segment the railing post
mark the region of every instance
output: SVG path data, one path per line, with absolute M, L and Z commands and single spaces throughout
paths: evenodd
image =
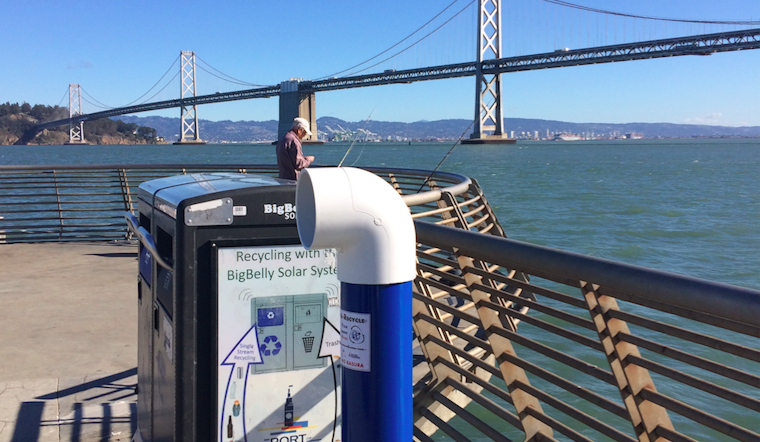
M 122 198 L 125 206 L 125 211 L 132 213 L 132 203 L 129 185 L 126 170 L 125 168 L 119 168 L 118 171 L 120 185 Z M 133 234 L 130 229 L 126 229 L 125 236 L 127 240 L 131 239 Z
M 473 258 L 457 254 L 457 260 L 480 319 L 488 341 L 495 356 L 503 378 L 507 386 L 515 408 L 523 426 L 527 441 L 532 440 L 539 433 L 548 436 L 553 436 L 553 430 L 547 425 L 524 411 L 529 407 L 542 414 L 544 413 L 538 399 L 516 386 L 518 382 L 526 385 L 530 385 L 527 375 L 522 368 L 504 359 L 502 355 L 506 354 L 517 356 L 511 341 L 491 331 L 491 327 L 508 329 L 512 331 L 516 331 L 516 325 L 513 318 L 498 313 L 490 308 L 479 305 L 481 301 L 492 301 L 490 294 L 473 287 L 482 284 L 482 276 L 468 272 L 467 268 L 480 268 L 487 269 L 486 265 L 481 261 L 476 264 Z M 456 216 L 458 227 L 469 231 L 468 223 L 455 198 L 448 192 L 443 192 L 440 203 L 451 206 Z M 498 298 L 495 303 L 501 303 Z
M 122 168 L 118 170 L 120 185 L 122 196 L 123 201 L 125 205 L 125 211 L 129 211 L 132 212 L 132 203 L 129 185 L 127 176 L 126 169 Z
M 473 301 L 477 306 L 476 310 L 485 331 L 488 341 L 497 360 L 500 371 L 508 389 L 517 413 L 522 423 L 526 441 L 530 441 L 539 433 L 548 436 L 553 436 L 553 429 L 526 412 L 526 408 L 531 408 L 540 414 L 544 414 L 542 408 L 537 398 L 516 386 L 518 382 L 526 385 L 530 385 L 527 375 L 522 368 L 504 359 L 503 355 L 517 356 L 511 341 L 490 330 L 494 328 L 508 328 L 512 327 L 512 322 L 503 323 L 504 317 L 494 310 L 480 305 L 481 301 L 491 301 L 490 295 L 472 287 L 482 284 L 482 277 L 466 271 L 467 267 L 475 267 L 474 260 L 466 256 L 458 256 L 458 260 Z
M 630 334 L 627 324 L 622 320 L 611 318 L 608 312 L 612 310 L 620 310 L 615 298 L 599 294 L 599 286 L 581 280 L 581 289 L 593 321 L 596 326 L 599 338 L 602 344 L 613 375 L 617 381 L 621 396 L 628 411 L 638 440 L 642 442 L 653 442 L 666 439 L 657 436 L 654 432 L 658 426 L 673 430 L 673 426 L 670 420 L 666 409 L 642 398 L 639 393 L 645 389 L 657 391 L 648 370 L 633 364 L 627 363 L 626 358 L 630 355 L 641 357 L 637 346 L 623 341 L 617 335 L 621 333 Z

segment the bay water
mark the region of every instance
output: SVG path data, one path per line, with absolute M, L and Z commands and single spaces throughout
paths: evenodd
M 760 139 L 696 139 L 692 140 L 627 140 L 556 142 L 525 141 L 510 145 L 457 145 L 439 170 L 463 174 L 478 181 L 509 238 L 580 253 L 760 290 Z M 198 146 L 151 145 L 121 146 L 0 146 L 0 165 L 105 164 L 275 164 L 274 146 L 262 144 L 222 144 Z M 405 168 L 433 170 L 452 147 L 453 142 L 434 143 L 356 143 L 343 165 Z M 318 165 L 336 165 L 350 147 L 348 143 L 332 143 L 319 146 L 306 146 L 303 153 L 316 156 Z M 708 409 L 710 404 L 694 404 Z
M 457 145 L 439 170 L 463 174 L 478 181 L 508 235 L 514 239 L 760 290 L 760 139 L 701 140 L 627 140 L 556 142 L 519 142 L 513 145 Z M 213 163 L 234 164 L 275 164 L 274 146 L 266 144 L 220 144 L 197 146 L 153 145 L 47 146 L 0 146 L 0 165 Z M 453 142 L 435 143 L 357 143 L 352 148 L 343 165 L 407 168 L 433 170 L 452 147 Z M 318 164 L 337 165 L 351 145 L 344 143 L 329 143 L 321 146 L 305 146 L 305 154 L 316 156 Z

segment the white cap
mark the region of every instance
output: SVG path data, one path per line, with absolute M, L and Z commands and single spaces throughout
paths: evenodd
M 310 130 L 310 126 L 309 122 L 305 119 L 300 117 L 298 117 L 294 119 L 294 120 L 292 128 L 293 130 L 297 130 L 299 128 L 303 128 L 305 131 L 307 135 L 311 136 L 312 132 Z

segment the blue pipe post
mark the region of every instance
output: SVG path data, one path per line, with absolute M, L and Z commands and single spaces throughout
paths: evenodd
M 412 356 L 411 347 L 412 325 L 412 286 L 411 282 L 383 285 L 363 285 L 341 282 L 342 301 L 341 328 L 341 358 L 343 362 L 342 377 L 342 411 L 343 415 L 342 430 L 344 442 L 367 442 L 412 441 Z M 350 366 L 352 350 L 342 342 L 351 342 L 351 336 L 344 336 L 345 332 L 351 333 L 352 323 L 351 318 L 367 314 L 370 322 L 369 351 L 369 371 L 362 371 Z
M 416 242 L 414 226 L 409 209 L 395 189 L 381 178 L 367 171 L 351 168 L 302 169 L 296 188 L 297 224 L 300 239 L 306 249 L 333 248 L 337 250 L 336 263 L 338 278 L 341 282 L 341 328 L 342 402 L 342 442 L 409 442 L 413 438 L 412 406 L 412 282 L 416 275 Z

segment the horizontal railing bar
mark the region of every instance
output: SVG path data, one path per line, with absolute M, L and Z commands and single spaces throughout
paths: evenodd
M 465 378 L 470 382 L 475 383 L 482 387 L 500 399 L 512 405 L 514 405 L 512 398 L 508 392 L 485 380 L 480 378 L 474 373 L 454 363 L 439 356 L 433 362 L 444 366 L 455 371 Z M 503 411 L 507 414 L 503 418 L 517 428 L 522 430 L 522 424 L 518 417 L 506 410 Z
M 470 412 L 459 406 L 438 391 L 434 391 L 431 397 L 454 413 L 463 420 L 485 435 L 495 441 L 508 442 L 513 442 L 513 441 L 500 433 L 481 420 L 476 417 Z
M 23 221 L 39 221 L 62 220 L 93 219 L 114 219 L 123 218 L 123 216 L 120 217 L 115 215 L 111 216 L 94 215 L 90 216 L 71 216 L 51 217 L 29 218 L 7 218 L 1 221 L 0 222 L 0 226 L 4 225 L 7 222 L 11 222 L 15 223 Z M 61 211 L 65 213 L 69 211 Z M 98 210 L 96 213 L 100 213 Z
M 760 401 L 751 397 L 735 392 L 731 390 L 668 367 L 653 361 L 630 354 L 623 360 L 649 370 L 660 374 L 674 380 L 722 398 L 741 406 L 760 412 Z
M 617 441 L 621 441 L 636 442 L 637 440 L 626 434 L 581 411 L 554 397 L 530 385 L 525 384 L 519 380 L 515 380 L 516 387 L 535 397 L 541 401 L 574 419 L 603 434 Z
M 424 434 L 420 429 L 415 426 L 413 428 L 413 436 L 419 440 L 421 442 L 435 442 L 431 438 Z
M 126 230 L 126 225 L 122 223 L 108 223 L 86 224 L 64 224 L 57 223 L 53 224 L 41 224 L 21 226 L 13 226 L 3 225 L 3 228 L 7 230 L 23 230 L 58 229 L 63 228 L 67 230 L 84 227 L 90 228 L 101 227 L 116 227 L 123 226 Z
M 456 442 L 472 442 L 461 433 L 452 427 L 426 408 L 421 408 L 419 413 L 428 420 L 434 425 L 449 436 Z
M 474 284 L 469 287 L 471 291 L 476 289 L 497 296 L 503 297 L 519 304 L 529 306 L 530 308 L 556 318 L 589 330 L 596 331 L 596 327 L 591 320 L 577 316 L 555 308 L 524 298 L 480 284 Z
M 490 373 L 503 381 L 502 375 L 498 368 L 488 364 L 478 358 L 474 358 L 473 356 L 451 344 L 444 341 L 438 337 L 431 335 L 429 335 L 424 338 L 425 342 L 429 341 L 437 345 L 446 350 L 447 350 L 478 367 Z
M 529 291 L 572 306 L 587 310 L 587 305 L 584 300 L 559 292 L 516 279 L 494 272 L 488 272 L 484 270 L 472 267 L 466 267 L 466 271 L 477 274 L 502 283 Z
M 463 208 L 474 204 L 481 200 L 481 199 L 480 195 L 476 195 L 472 196 L 469 192 L 466 192 L 460 195 L 460 196 L 464 198 L 470 197 L 469 199 L 465 199 L 461 202 L 457 202 L 457 206 L 461 208 Z M 478 207 L 482 208 L 485 206 L 481 205 L 478 205 Z
M 610 310 L 608 313 L 610 317 L 618 319 L 643 327 L 672 336 L 676 337 L 721 351 L 745 358 L 756 362 L 760 362 L 760 351 L 710 336 L 698 333 L 679 327 L 653 320 L 629 313 L 618 310 Z
M 430 249 L 424 250 L 420 250 L 418 249 L 416 253 L 418 258 L 428 259 L 443 265 L 447 265 L 458 268 L 458 261 L 432 254 L 443 250 L 432 247 Z M 424 253 L 430 250 L 435 250 L 431 253 Z
M 698 356 L 693 355 L 677 349 L 637 336 L 622 332 L 619 332 L 616 336 L 623 341 L 685 363 L 695 367 L 709 371 L 755 387 L 760 388 L 760 377 L 733 368 Z
M 521 313 L 517 311 L 486 300 L 482 300 L 475 303 L 479 307 L 486 307 L 505 315 L 517 318 L 524 322 L 575 342 L 584 346 L 600 352 L 604 352 L 604 346 L 598 340 L 589 338 L 585 336 L 534 317 Z
M 687 404 L 650 389 L 644 388 L 638 393 L 642 399 L 650 401 L 683 416 L 717 431 L 743 442 L 756 442 L 760 440 L 760 434 L 754 432 L 720 418 L 704 412 Z
M 627 421 L 630 421 L 630 416 L 625 408 L 617 403 L 586 388 L 581 386 L 526 360 L 513 355 L 505 354 L 502 357 L 509 362 L 547 381 L 578 397 L 598 406 Z
M 444 380 L 444 382 L 466 395 L 475 402 L 496 416 L 519 430 L 524 431 L 522 424 L 518 417 L 506 410 L 498 404 L 482 395 L 471 390 L 466 385 L 455 379 L 449 377 Z M 469 379 L 480 379 L 476 376 L 466 378 Z M 456 367 L 461 371 L 468 372 L 460 367 Z M 484 384 L 488 384 L 487 382 L 483 382 Z
M 488 233 L 489 231 L 493 229 L 496 225 L 495 223 L 489 223 L 487 226 L 479 230 L 479 233 L 482 234 Z
M 71 179 L 70 180 L 66 180 L 58 178 L 54 181 L 41 182 L 37 183 L 33 182 L 24 182 L 23 185 L 13 185 L 13 183 L 0 183 L 5 186 L 2 192 L 13 190 L 37 190 L 41 189 L 70 188 L 82 189 L 91 188 L 102 188 L 107 189 L 120 187 L 120 183 L 117 176 L 113 178 L 115 179 L 95 181 L 83 181 Z M 41 184 L 37 186 L 31 186 L 28 184 Z M 1 196 L 6 194 L 0 193 Z
M 419 262 L 417 265 L 419 269 L 430 273 L 440 277 L 449 281 L 455 284 L 465 284 L 463 276 L 444 271 L 442 271 L 438 268 L 429 265 L 424 263 Z
M 482 324 L 479 318 L 457 310 L 456 308 L 429 298 L 421 294 L 413 293 L 413 298 L 422 302 L 434 308 L 450 313 L 460 319 L 475 325 L 482 327 Z
M 496 334 L 519 344 L 574 369 L 594 377 L 602 381 L 612 385 L 617 385 L 617 382 L 611 373 L 603 370 L 596 366 L 528 338 L 495 325 L 492 325 L 486 329 L 486 332 Z
M 460 297 L 464 299 L 470 300 L 472 299 L 469 293 L 454 289 L 454 288 L 443 283 L 434 280 L 428 279 L 420 279 L 425 284 L 436 288 L 450 293 L 452 296 L 456 296 Z
M 125 240 L 123 235 L 119 237 L 115 236 L 97 236 L 79 237 L 75 237 L 65 238 L 69 241 L 85 241 L 89 242 L 98 241 L 114 241 Z M 43 237 L 21 238 L 13 238 L 11 243 L 38 243 L 44 241 L 51 241 L 61 239 L 57 236 L 53 236 L 49 237 Z M 10 244 L 11 240 L 12 239 L 8 238 L 7 240 Z
M 634 295 L 603 287 L 598 290 L 600 294 L 607 296 L 641 305 L 650 308 L 707 324 L 755 337 L 760 337 L 760 326 L 714 316 L 708 313 L 700 312 L 677 306 L 664 302 L 638 297 Z M 721 295 L 716 294 L 716 300 Z
M 419 320 L 427 322 L 441 329 L 466 341 L 472 345 L 483 349 L 489 353 L 493 353 L 489 343 L 474 336 L 466 333 L 459 329 L 430 316 L 418 314 L 414 316 L 416 320 Z
M 57 213 L 62 211 L 65 212 L 115 212 L 119 211 L 123 212 L 124 208 L 123 201 L 118 208 L 115 206 L 111 208 L 81 208 L 67 207 L 59 210 L 58 207 L 42 209 L 40 208 L 32 210 L 37 213 Z M 13 213 L 28 214 L 31 210 L 27 208 L 22 210 L 4 210 L 0 213 L 5 216 L 7 220 L 14 220 L 17 218 L 10 218 L 6 215 Z M 56 206 L 58 205 L 54 202 L 45 205 Z
M 87 171 L 107 169 L 122 170 L 130 171 L 135 169 L 152 170 L 166 170 L 170 171 L 185 170 L 207 170 L 216 168 L 223 169 L 259 169 L 277 171 L 277 166 L 269 164 L 246 165 L 234 164 L 194 164 L 189 166 L 181 164 L 139 164 L 107 164 L 77 165 L 0 165 L 0 172 L 15 172 L 27 173 L 24 171 L 44 171 L 52 173 L 52 171 Z
M 531 274 L 541 268 L 560 277 L 578 279 L 632 294 L 638 297 L 666 302 L 674 306 L 760 327 L 760 292 L 753 290 L 632 265 L 521 242 L 509 239 L 438 226 L 428 223 L 415 221 L 417 237 L 420 242 L 429 242 L 458 248 L 459 253 L 474 256 L 491 263 L 497 263 L 510 268 L 518 268 Z
M 672 442 L 700 442 L 695 439 L 693 439 L 680 433 L 665 427 L 658 425 L 653 432 L 657 436 L 662 437 Z
M 449 212 L 455 209 L 452 208 L 454 207 L 443 207 L 445 208 L 441 208 L 434 210 L 422 212 L 417 212 L 412 214 L 412 219 L 419 218 L 425 216 L 431 216 L 443 213 Z
M 453 224 L 457 222 L 459 220 L 456 218 L 447 218 L 449 219 L 445 219 L 439 220 L 434 222 L 434 224 L 439 225 L 449 224 Z
M 584 436 L 580 433 L 567 426 L 555 419 L 530 407 L 526 407 L 525 413 L 535 418 L 539 421 L 558 431 L 570 439 L 576 442 L 596 442 Z
M 467 225 L 468 229 L 471 229 L 480 225 L 490 218 L 486 215 L 473 221 L 472 223 L 468 223 Z
M 0 206 L 12 206 L 10 207 L 29 205 L 42 205 L 47 206 L 60 204 L 63 205 L 75 204 L 80 205 L 107 204 L 113 204 L 123 206 L 123 200 L 86 200 L 64 201 L 58 201 L 54 199 L 53 200 L 43 201 L 23 201 L 7 203 L 0 203 Z M 117 210 L 107 208 L 103 210 Z

